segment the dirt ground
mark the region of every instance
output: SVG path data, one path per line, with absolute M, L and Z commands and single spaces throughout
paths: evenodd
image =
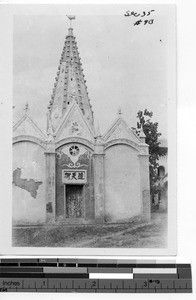
M 60 225 L 32 227 L 13 227 L 12 239 L 13 243 L 12 246 L 17 247 L 76 247 L 115 248 L 162 248 L 167 247 L 166 241 L 167 239 L 167 213 L 153 213 L 151 222 L 147 223 L 141 223 L 134 221 L 129 223 L 119 224 L 95 225 Z

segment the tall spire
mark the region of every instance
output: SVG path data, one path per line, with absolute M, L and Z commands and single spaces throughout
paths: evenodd
M 93 113 L 90 102 L 86 85 L 86 81 L 84 77 L 81 61 L 78 50 L 77 43 L 73 34 L 73 29 L 70 24 L 70 28 L 68 29 L 68 33 L 66 37 L 60 61 L 58 68 L 57 77 L 56 75 L 53 91 L 49 105 L 48 109 L 51 116 L 52 125 L 54 129 L 56 128 L 65 113 L 71 102 L 76 101 L 82 112 L 91 126 L 93 128 Z M 72 16 L 68 16 L 70 22 L 76 17 Z

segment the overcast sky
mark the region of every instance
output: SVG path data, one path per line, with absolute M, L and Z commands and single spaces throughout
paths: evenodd
M 159 122 L 159 129 L 163 136 L 167 137 L 167 104 L 170 94 L 168 87 L 168 57 L 171 46 L 171 37 L 168 37 L 168 15 L 166 9 L 162 10 L 160 5 L 148 18 L 134 17 L 126 17 L 122 15 L 78 15 L 73 23 L 74 33 L 77 42 L 89 94 L 95 117 L 95 126 L 99 122 L 101 133 L 105 132 L 116 117 L 118 109 L 120 106 L 124 117 L 130 126 L 136 126 L 136 116 L 138 111 L 146 108 L 154 112 L 154 121 Z M 30 109 L 29 114 L 44 132 L 46 127 L 46 116 L 47 106 L 50 99 L 65 38 L 68 32 L 69 22 L 65 15 L 21 15 L 14 17 L 13 69 L 14 77 L 13 87 L 14 103 L 14 123 L 22 116 L 25 103 L 28 102 Z M 139 19 L 154 19 L 153 24 L 132 25 Z M 137 8 L 137 12 L 142 14 L 143 9 Z M 135 7 L 130 6 L 131 10 Z

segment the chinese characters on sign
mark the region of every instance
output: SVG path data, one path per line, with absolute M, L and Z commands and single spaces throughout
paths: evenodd
M 123 15 L 126 17 L 130 17 L 132 16 L 136 18 L 141 17 L 132 24 L 135 26 L 137 26 L 141 24 L 146 25 L 148 24 L 151 25 L 154 23 L 154 19 L 151 18 L 149 19 L 150 14 L 156 10 L 151 10 L 149 11 L 143 11 L 142 13 L 138 13 L 134 11 L 128 11 Z M 146 17 L 145 18 L 145 19 L 142 18 Z M 146 18 L 147 16 L 148 18 Z
M 73 170 L 73 171 L 69 169 L 63 169 L 62 172 L 62 181 L 63 183 L 72 184 L 79 184 L 83 183 L 82 184 L 86 183 L 86 170 Z

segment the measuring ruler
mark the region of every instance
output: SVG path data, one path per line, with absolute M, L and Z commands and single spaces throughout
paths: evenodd
M 143 261 L 135 260 L 85 259 L 49 258 L 44 259 L 35 258 L 27 259 L 0 259 L 0 292 L 55 292 L 112 293 L 192 293 L 191 264 L 166 263 L 149 260 Z

